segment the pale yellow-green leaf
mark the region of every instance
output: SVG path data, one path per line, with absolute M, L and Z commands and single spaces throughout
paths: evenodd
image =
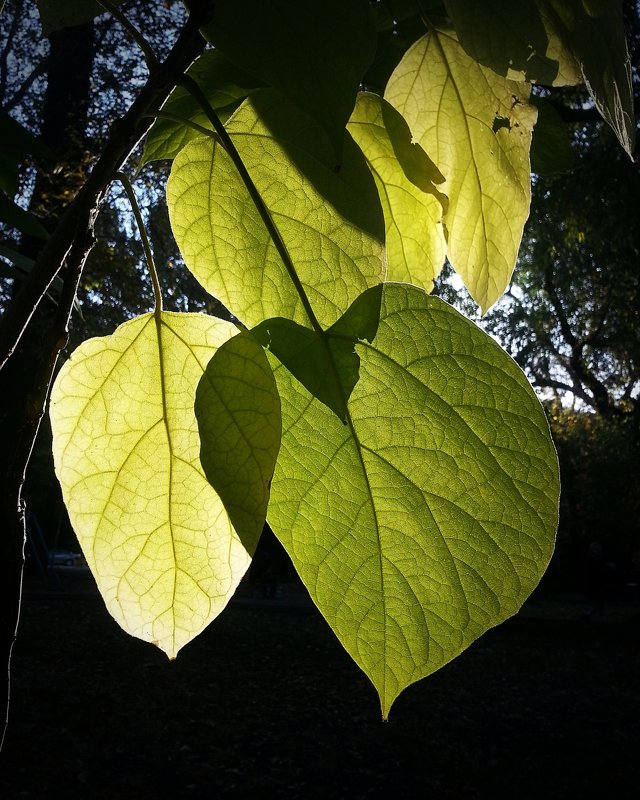
M 484 312 L 501 296 L 508 284 L 514 267 L 530 202 L 530 142 L 537 111 L 528 102 L 530 86 L 505 79 L 471 59 L 464 51 L 452 33 L 433 29 L 409 49 L 389 80 L 385 96 L 407 120 L 413 135 L 445 176 L 442 190 L 450 199 L 444 218 L 448 258 Z
M 364 289 L 381 281 L 385 275 L 384 220 L 375 185 L 361 153 L 351 138 L 346 136 L 340 172 L 334 170 L 334 153 L 328 138 L 313 121 L 272 91 L 257 94 L 245 102 L 225 125 L 288 251 L 295 270 L 320 324 L 329 328 Z M 202 285 L 250 328 L 268 317 L 283 316 L 305 324 L 309 323 L 298 292 L 248 192 L 228 154 L 211 139 L 199 138 L 188 144 L 176 157 L 167 187 L 167 198 L 173 232 L 186 264 Z
M 447 200 L 438 192 L 437 184 L 442 182 L 442 177 L 419 145 L 412 143 L 408 127 L 396 110 L 376 94 L 360 93 L 348 126 L 350 132 L 362 150 L 374 176 L 385 216 L 386 229 L 387 279 L 414 283 L 429 292 L 444 263 L 445 245 L 442 223 L 443 202 Z M 404 167 L 421 171 L 412 182 Z M 415 184 L 421 177 L 420 186 Z
M 237 330 L 230 323 L 202 315 L 162 313 L 159 329 L 153 315 L 144 315 L 122 325 L 110 336 L 88 340 L 78 348 L 59 373 L 52 392 L 51 413 L 55 467 L 71 522 L 110 613 L 128 633 L 157 645 L 172 658 L 224 608 L 248 566 L 263 523 L 257 517 L 240 532 L 234 529 L 219 497 L 206 480 L 200 464 L 200 443 L 194 409 L 195 389 L 211 357 Z

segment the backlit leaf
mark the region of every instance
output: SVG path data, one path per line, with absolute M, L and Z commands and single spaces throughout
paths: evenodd
M 348 129 L 364 153 L 377 185 L 386 222 L 387 279 L 415 283 L 430 292 L 444 262 L 445 246 L 442 224 L 442 212 L 446 199 L 438 190 L 437 185 L 443 182 L 444 178 L 419 145 L 412 142 L 408 126 L 398 112 L 378 95 L 360 92 Z
M 492 339 L 442 301 L 406 284 L 385 284 L 378 330 L 372 343 L 357 343 L 361 374 L 348 402 L 349 416 L 346 426 L 282 367 L 274 369 L 282 401 L 283 439 L 272 487 L 268 521 L 290 554 L 309 592 L 346 649 L 375 684 L 385 717 L 398 694 L 408 685 L 440 668 L 489 628 L 515 613 L 540 579 L 554 546 L 559 490 L 557 461 L 542 408 L 520 369 Z
M 503 294 L 512 274 L 530 204 L 530 174 L 529 151 L 536 110 L 528 103 L 529 87 L 503 78 L 474 61 L 467 55 L 451 33 L 434 29 L 410 48 L 388 83 L 385 96 L 400 112 L 408 123 L 414 137 L 434 161 L 446 179 L 441 190 L 450 198 L 444 219 L 448 258 L 484 312 Z
M 234 529 L 221 500 L 206 479 L 200 464 L 200 445 L 194 409 L 195 389 L 216 349 L 237 332 L 232 324 L 202 315 L 163 313 L 158 327 L 154 316 L 147 314 L 121 325 L 112 335 L 83 342 L 60 371 L 52 391 L 51 414 L 55 466 L 71 521 L 110 613 L 127 632 L 160 647 L 172 658 L 224 608 L 247 568 L 265 519 L 256 508 L 243 527 Z M 253 487 L 244 485 L 249 496 Z
M 375 185 L 360 150 L 347 134 L 341 171 L 334 172 L 331 146 L 324 133 L 312 120 L 271 91 L 260 93 L 246 101 L 227 123 L 227 128 L 287 248 L 297 274 L 321 325 L 329 328 L 364 289 L 384 279 L 384 220 Z M 186 264 L 202 285 L 250 328 L 267 318 L 280 316 L 309 324 L 299 295 L 248 192 L 228 154 L 215 141 L 202 137 L 191 142 L 176 156 L 167 187 L 167 198 L 173 232 Z
M 201 88 L 212 108 L 223 122 L 233 113 L 243 100 L 257 88 L 259 81 L 250 77 L 229 62 L 217 51 L 210 50 L 202 54 L 192 65 L 187 72 Z M 159 117 L 147 135 L 140 166 L 152 161 L 162 159 L 173 159 L 188 142 L 200 135 L 196 129 L 176 120 Z M 174 90 L 162 108 L 163 112 L 192 122 L 211 130 L 210 121 L 200 105 L 186 89 L 178 85 Z

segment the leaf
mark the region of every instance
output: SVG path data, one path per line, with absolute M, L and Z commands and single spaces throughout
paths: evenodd
M 418 144 L 412 143 L 410 130 L 401 115 L 380 97 L 369 93 L 360 93 L 348 129 L 363 152 L 375 179 L 385 218 L 386 228 L 387 279 L 415 283 L 430 292 L 445 260 L 445 244 L 442 226 L 442 210 L 447 201 L 436 187 L 445 180 L 437 168 Z
M 584 81 L 600 113 L 611 126 L 626 152 L 632 157 L 635 144 L 635 122 L 630 59 L 625 38 L 621 0 L 521 0 L 516 4 L 502 0 L 490 0 L 481 6 L 461 0 L 447 0 L 446 4 L 461 43 L 469 55 L 502 75 L 519 80 L 525 79 L 555 86 L 574 85 Z
M 201 462 L 205 475 L 220 497 L 235 529 L 239 531 L 252 530 L 258 521 L 264 523 L 269 496 L 269 489 L 274 470 L 281 437 L 281 421 L 279 397 L 271 368 L 263 349 L 248 333 L 244 331 L 220 346 L 213 356 L 200 380 L 196 394 L 195 409 L 201 441 Z
M 529 148 L 537 111 L 528 103 L 529 87 L 503 78 L 469 58 L 451 33 L 434 29 L 409 50 L 388 83 L 385 97 L 405 118 L 415 139 L 434 161 L 446 179 L 441 189 L 450 199 L 444 218 L 448 258 L 484 313 L 503 294 L 512 274 L 530 204 L 530 179 Z
M 632 159 L 635 147 L 635 124 L 634 101 L 631 73 L 631 65 L 625 37 L 622 12 L 622 2 L 618 0 L 572 0 L 571 6 L 576 9 L 574 23 L 571 29 L 572 40 L 576 54 L 581 63 L 584 80 L 599 112 L 612 128 L 624 149 Z
M 106 13 L 106 9 L 96 0 L 37 0 L 43 31 L 43 36 L 48 36 L 53 32 L 62 28 L 73 27 L 88 22 L 97 16 Z M 123 0 L 112 0 L 113 5 L 119 5 Z
M 533 135 L 531 151 L 531 168 L 533 173 L 540 175 L 549 175 L 569 171 L 575 163 L 568 130 L 562 119 L 551 103 L 540 97 L 532 97 L 531 100 L 537 109 L 538 115 Z
M 469 56 L 498 74 L 516 81 L 528 81 L 557 86 L 574 85 L 582 82 L 580 66 L 568 41 L 567 31 L 561 18 L 554 12 L 553 3 L 549 4 L 544 0 L 519 0 L 518 4 L 505 0 L 486 0 L 481 5 L 460 0 L 446 0 L 446 6 L 461 44 Z
M 211 50 L 202 54 L 192 65 L 187 72 L 199 85 L 211 106 L 223 122 L 233 113 L 243 100 L 259 86 L 260 82 L 248 75 L 225 59 L 220 52 Z M 173 159 L 188 142 L 200 135 L 197 130 L 174 119 L 158 118 L 147 135 L 140 167 L 149 162 L 162 159 Z M 188 91 L 179 85 L 174 90 L 162 108 L 162 111 L 209 129 L 211 125 L 207 116 L 198 103 Z
M 212 355 L 236 330 L 232 324 L 202 315 L 162 313 L 158 327 L 154 315 L 144 315 L 122 325 L 110 336 L 85 341 L 60 371 L 52 391 L 51 416 L 55 467 L 71 522 L 110 613 L 128 633 L 155 644 L 172 658 L 224 608 L 246 570 L 263 524 L 256 510 L 243 527 L 235 530 L 216 491 L 208 484 L 199 462 L 199 440 L 194 408 L 196 388 Z M 253 488 L 245 484 L 248 495 Z
M 7 197 L 4 192 L 0 191 L 0 221 L 21 232 L 42 240 L 48 239 L 49 234 L 37 216 L 19 206 Z
M 371 342 L 376 334 L 379 321 L 382 284 L 361 294 L 343 316 L 321 336 L 310 330 L 288 319 L 278 318 L 265 321 L 252 330 L 251 335 L 275 355 L 312 395 L 333 411 L 345 423 L 347 415 L 347 402 L 358 380 L 360 360 L 355 349 L 356 341 L 365 339 Z
M 343 164 L 338 174 L 331 167 L 332 153 L 328 138 L 311 120 L 270 90 L 247 99 L 226 126 L 265 205 L 286 246 L 298 276 L 321 325 L 329 328 L 364 289 L 384 279 L 384 221 L 376 189 L 361 152 L 349 137 L 345 140 Z M 299 294 L 249 194 L 228 154 L 214 140 L 199 138 L 188 144 L 176 157 L 166 188 L 172 230 L 187 266 L 204 287 L 250 328 L 269 317 L 283 316 L 308 325 L 308 319 Z
M 344 129 L 354 106 L 356 94 L 365 71 L 373 59 L 376 47 L 376 33 L 366 0 L 325 0 L 321 3 L 305 0 L 292 3 L 288 0 L 246 0 L 240 4 L 233 0 L 216 0 L 213 22 L 203 30 L 210 42 L 237 66 L 282 92 L 294 103 L 311 116 L 326 130 L 338 161 L 342 150 Z
M 384 284 L 378 331 L 372 343 L 357 343 L 361 375 L 350 398 L 347 426 L 312 396 L 281 366 L 274 369 L 282 404 L 283 439 L 272 486 L 268 521 L 286 548 L 313 599 L 348 652 L 371 679 L 379 693 L 384 717 L 401 690 L 450 661 L 486 630 L 515 613 L 538 582 L 552 553 L 557 520 L 559 483 L 557 461 L 543 409 L 518 366 L 489 336 L 441 301 L 408 284 Z

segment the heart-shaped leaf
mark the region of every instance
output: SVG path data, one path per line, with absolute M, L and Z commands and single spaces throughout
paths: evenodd
M 519 367 L 491 338 L 443 302 L 406 283 L 384 285 L 379 325 L 373 342 L 356 344 L 361 373 L 349 400 L 346 426 L 281 366 L 274 369 L 282 403 L 283 439 L 273 483 L 268 516 L 271 527 L 286 547 L 309 592 L 344 646 L 375 684 L 385 717 L 398 694 L 408 685 L 440 668 L 489 628 L 515 613 L 541 578 L 553 548 L 557 520 L 559 486 L 557 461 L 544 412 Z
M 84 342 L 61 369 L 52 391 L 51 414 L 55 466 L 69 515 L 83 551 L 110 613 L 127 632 L 160 647 L 172 658 L 225 607 L 248 566 L 264 522 L 266 507 L 262 475 L 257 480 L 236 464 L 237 492 L 261 499 L 235 528 L 220 498 L 205 478 L 200 462 L 200 445 L 194 407 L 195 390 L 215 350 L 237 332 L 233 324 L 202 315 L 165 313 L 141 316 L 120 326 L 112 335 Z M 218 419 L 228 441 L 233 434 L 233 414 Z M 269 428 L 269 409 L 261 419 L 264 428 Z

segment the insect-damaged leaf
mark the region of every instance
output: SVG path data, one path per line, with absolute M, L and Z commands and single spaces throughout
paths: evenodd
M 512 274 L 530 204 L 530 174 L 529 151 L 536 110 L 528 104 L 529 86 L 504 79 L 467 56 L 452 33 L 434 29 L 409 49 L 388 83 L 385 96 L 406 119 L 414 136 L 447 179 L 441 188 L 449 200 L 444 219 L 448 258 L 484 312 L 503 294 Z

